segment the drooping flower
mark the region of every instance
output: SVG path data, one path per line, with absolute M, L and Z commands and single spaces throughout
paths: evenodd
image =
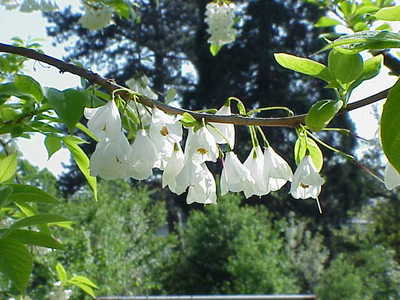
M 179 173 L 180 173 L 184 166 L 184 154 L 179 144 L 180 143 L 175 143 L 173 149 L 172 155 L 171 156 L 168 160 L 162 176 L 162 186 L 163 188 L 167 186 L 168 186 L 172 193 L 177 193 L 176 187 L 177 185 L 177 177 Z
M 400 185 L 400 175 L 398 171 L 389 163 L 391 162 L 387 162 L 387 164 L 385 168 L 384 177 L 384 182 L 385 186 L 387 189 L 391 190 Z
M 298 166 L 293 176 L 293 181 L 291 187 L 290 192 L 293 197 L 297 199 L 301 198 L 302 199 L 313 198 L 317 199 L 320 192 L 322 184 L 324 183 L 324 179 L 320 176 L 315 167 L 312 161 L 311 156 L 305 155 Z
M 169 158 L 172 154 L 175 143 L 179 143 L 182 139 L 182 126 L 177 117 L 168 115 L 159 109 L 154 106 L 152 113 L 152 121 L 150 127 L 150 135 L 156 147 L 159 154 L 159 159 L 156 166 L 157 167 L 163 170 Z
M 221 176 L 221 181 L 220 185 L 221 189 L 221 195 L 225 195 L 228 191 L 235 192 L 247 191 L 252 188 L 255 183 L 255 181 L 251 175 L 249 170 L 241 163 L 234 152 L 231 151 L 226 153 L 224 164 Z
M 186 155 L 185 156 L 184 165 L 183 167 L 176 177 L 176 182 L 175 187 L 173 192 L 179 195 L 185 192 L 187 188 L 191 186 L 196 184 L 203 173 L 204 173 L 200 163 L 196 162 L 191 159 Z
M 186 201 L 188 205 L 195 202 L 205 204 L 215 204 L 217 199 L 216 191 L 216 187 L 215 180 L 212 174 L 208 169 L 204 162 L 200 166 L 201 170 L 196 177 L 196 182 L 189 187 Z
M 244 165 L 249 171 L 251 175 L 255 182 L 255 184 L 247 186 L 249 187 L 244 190 L 245 197 L 248 198 L 253 195 L 261 196 L 269 193 L 270 191 L 265 178 L 264 155 L 260 147 L 261 146 L 257 146 L 252 149 L 248 157 L 244 163 Z
M 218 144 L 224 144 L 228 143 L 232 150 L 234 148 L 235 140 L 235 129 L 233 124 L 211 123 L 209 124 L 211 124 L 215 127 L 214 129 L 211 125 L 209 128 L 210 132 L 213 134 L 215 139 Z M 218 115 L 231 115 L 231 110 L 230 105 L 224 105 L 215 113 Z
M 207 4 L 206 9 L 206 16 L 205 20 L 208 25 L 207 31 L 211 36 L 208 40 L 209 43 L 220 47 L 226 44 L 234 41 L 236 33 L 233 27 L 234 21 L 234 15 L 235 5 L 232 3 L 226 4 L 228 3 L 216 3 L 212 2 Z
M 218 157 L 218 147 L 216 142 L 213 136 L 209 131 L 205 125 L 196 131 L 193 131 L 193 129 L 189 129 L 189 133 L 186 142 L 185 151 L 186 155 L 196 162 L 198 163 L 202 163 L 206 161 L 211 161 L 215 162 Z
M 128 177 L 128 172 L 129 164 L 128 159 L 130 150 L 130 146 L 128 140 L 121 131 L 119 134 L 111 138 L 106 138 L 97 143 L 95 151 L 92 155 L 90 159 L 90 172 L 92 176 L 99 176 L 103 178 L 108 180 Z
M 87 124 L 88 128 L 100 139 L 106 138 L 106 137 L 110 138 L 114 136 L 118 136 L 121 132 L 121 120 L 119 112 L 117 107 L 114 101 L 110 101 L 106 104 L 97 108 L 85 108 L 84 113 L 85 117 L 89 120 Z
M 266 185 L 270 191 L 276 191 L 280 189 L 287 181 L 292 181 L 293 173 L 290 167 L 286 161 L 274 151 L 272 147 L 267 147 L 264 152 L 264 165 Z
M 153 142 L 144 129 L 142 129 L 137 131 L 136 137 L 131 147 L 129 155 L 129 161 L 130 165 L 129 170 L 129 176 L 133 178 L 138 180 L 142 180 L 146 179 L 152 175 L 152 170 L 155 166 L 156 162 L 158 159 L 158 154 L 155 146 Z
M 78 22 L 80 23 L 82 27 L 91 30 L 97 30 L 105 27 L 110 24 L 112 17 L 112 9 L 106 6 L 104 6 L 96 8 L 86 5 L 84 5 L 84 9 L 85 13 L 81 17 Z

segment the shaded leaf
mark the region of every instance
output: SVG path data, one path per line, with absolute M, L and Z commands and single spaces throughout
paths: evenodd
M 31 77 L 26 75 L 16 75 L 14 79 L 14 83 L 16 88 L 22 93 L 27 95 L 31 95 L 36 102 L 41 102 L 43 98 L 43 92 L 40 84 L 35 80 Z
M 57 199 L 52 196 L 46 192 L 36 187 L 28 185 L 18 184 L 9 184 L 8 186 L 12 188 L 13 191 L 9 198 L 10 200 L 17 201 L 31 202 L 54 203 L 58 203 Z

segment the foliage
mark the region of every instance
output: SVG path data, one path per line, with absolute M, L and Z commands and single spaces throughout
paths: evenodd
M 162 203 L 150 199 L 151 191 L 141 188 L 131 188 L 128 183 L 120 181 L 103 182 L 99 187 L 99 200 L 95 204 L 87 189 L 81 191 L 66 201 L 60 211 L 74 222 L 74 230 L 62 232 L 64 251 L 49 253 L 39 259 L 40 264 L 56 266 L 56 262 L 61 262 L 71 274 L 80 274 L 85 275 L 97 284 L 98 289 L 95 294 L 104 295 L 124 295 L 147 294 L 149 291 L 159 289 L 157 277 L 153 270 L 158 267 L 168 254 L 170 239 L 160 231 L 165 224 L 165 209 Z M 40 298 L 48 292 L 45 282 L 41 287 L 32 285 L 30 290 Z M 48 278 L 43 278 L 49 285 Z M 81 293 L 79 300 L 83 297 Z
M 289 262 L 284 246 L 284 241 L 280 235 L 281 224 L 270 222 L 270 216 L 264 211 L 259 211 L 255 208 L 239 206 L 239 198 L 230 196 L 220 199 L 219 205 L 206 207 L 204 211 L 192 212 L 188 219 L 186 227 L 181 230 L 179 247 L 173 255 L 167 270 L 161 269 L 162 278 L 166 292 L 172 294 L 176 293 L 211 294 L 219 293 L 234 294 L 262 293 L 266 294 L 281 293 L 293 293 L 299 290 L 295 279 L 289 272 Z

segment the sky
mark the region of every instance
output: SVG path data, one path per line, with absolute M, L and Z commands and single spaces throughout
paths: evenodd
M 23 39 L 32 38 L 42 38 L 43 51 L 47 54 L 61 59 L 65 53 L 61 45 L 55 46 L 51 45 L 51 39 L 46 37 L 46 20 L 42 17 L 40 12 L 28 13 L 22 13 L 18 11 L 10 11 L 0 8 L 0 42 L 9 43 L 12 37 L 17 36 Z M 24 139 L 20 138 L 17 143 L 25 159 L 29 160 L 32 164 L 42 168 L 48 168 L 51 172 L 57 176 L 63 171 L 62 163 L 69 163 L 69 154 L 67 150 L 63 149 L 54 154 L 50 160 L 47 160 L 47 152 L 43 145 L 44 136 L 36 135 L 30 139 Z M 33 77 L 44 86 L 53 87 L 61 90 L 68 88 L 79 86 L 79 77 L 68 73 L 60 74 L 57 69 L 37 63 L 31 61 L 26 65 L 25 72 Z M 356 130 L 358 135 L 366 139 L 370 139 L 375 137 L 377 130 L 377 121 L 374 116 L 370 105 L 350 112 L 350 115 L 356 126 Z M 352 95 L 350 102 L 361 99 L 392 86 L 397 79 L 393 76 L 389 76 L 387 68 L 383 68 L 383 72 L 377 77 L 368 81 L 355 90 Z M 79 6 L 79 0 L 64 0 L 58 2 L 62 8 L 68 5 Z M 382 103 L 378 104 L 378 108 Z

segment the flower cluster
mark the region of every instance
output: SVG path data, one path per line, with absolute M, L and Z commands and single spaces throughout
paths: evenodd
M 206 16 L 205 20 L 208 25 L 208 32 L 211 36 L 208 40 L 210 44 L 215 45 L 221 47 L 226 44 L 233 42 L 235 38 L 236 33 L 233 27 L 234 21 L 234 15 L 235 5 L 232 3 L 218 3 L 212 2 L 207 4 L 206 9 Z
M 43 11 L 51 11 L 58 8 L 57 4 L 52 0 L 2 0 L 0 4 L 1 5 L 10 10 L 20 8 L 18 9 L 22 12 L 31 12 L 40 10 Z
M 106 6 L 99 7 L 97 8 L 84 4 L 84 9 L 85 13 L 81 17 L 79 20 L 80 25 L 83 27 L 90 30 L 97 30 L 102 28 L 105 27 L 110 24 L 112 18 L 112 14 L 113 12 L 111 8 Z
M 317 198 L 319 194 L 324 181 L 318 173 L 309 155 L 305 155 L 294 174 L 286 161 L 269 146 L 262 150 L 261 146 L 254 146 L 245 162 L 241 162 L 232 150 L 235 144 L 235 132 L 233 124 L 199 124 L 189 128 L 185 145 L 183 150 L 181 146 L 183 131 L 179 116 L 172 116 L 155 107 L 144 116 L 150 120 L 137 131 L 134 141 L 130 144 L 124 134 L 118 109 L 114 101 L 110 101 L 104 106 L 93 109 L 85 108 L 85 116 L 89 119 L 88 127 L 99 140 L 95 151 L 90 159 L 92 175 L 110 179 L 124 178 L 131 177 L 138 180 L 146 179 L 152 176 L 154 167 L 162 170 L 162 187 L 168 187 L 173 192 L 179 195 L 187 191 L 187 203 L 197 202 L 207 204 L 216 203 L 217 196 L 215 179 L 205 163 L 210 162 L 216 162 L 221 152 L 218 144 L 227 144 L 229 149 L 222 160 L 223 166 L 220 182 L 221 195 L 231 192 L 243 192 L 247 198 L 253 195 L 261 196 L 280 189 L 288 182 L 292 182 L 290 193 L 295 198 Z M 223 114 L 231 114 L 229 102 L 216 113 Z M 147 111 L 141 104 L 133 102 L 137 113 L 141 110 Z

